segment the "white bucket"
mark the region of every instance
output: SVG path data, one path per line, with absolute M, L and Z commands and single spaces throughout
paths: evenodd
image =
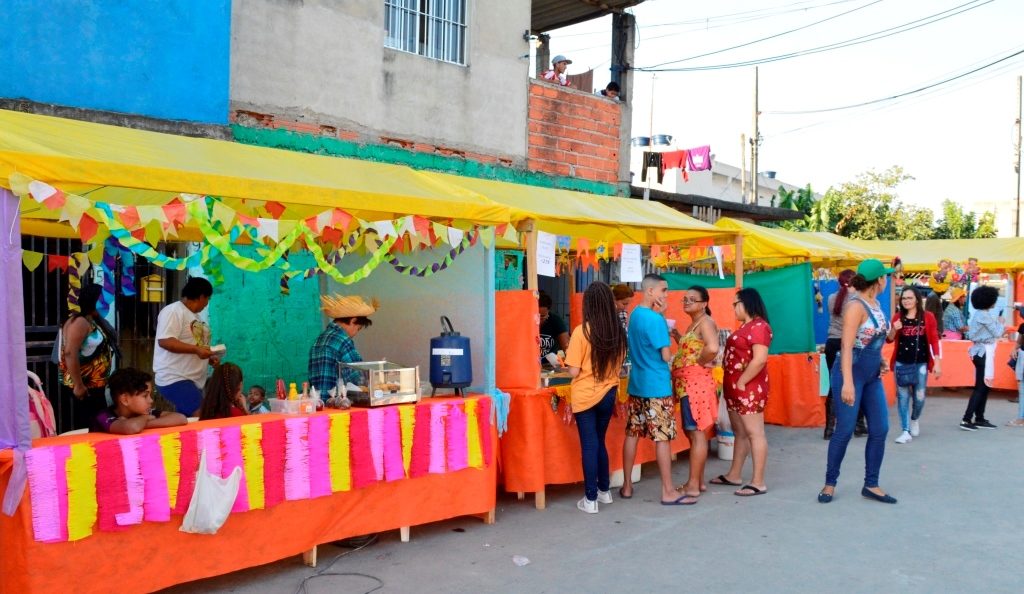
M 727 431 L 719 431 L 716 438 L 717 444 L 717 450 L 719 459 L 727 461 L 731 461 L 733 459 L 734 447 L 734 433 Z

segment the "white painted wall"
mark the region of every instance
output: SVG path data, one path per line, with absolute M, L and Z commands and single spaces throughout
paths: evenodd
M 530 0 L 469 1 L 467 8 L 467 66 L 454 65 L 384 47 L 384 0 L 234 0 L 232 15 L 231 77 L 231 107 L 264 113 L 285 114 L 364 133 L 375 141 L 380 136 L 397 137 L 513 159 L 519 166 L 526 161 L 528 60 L 520 57 L 530 50 L 522 35 L 530 24 Z

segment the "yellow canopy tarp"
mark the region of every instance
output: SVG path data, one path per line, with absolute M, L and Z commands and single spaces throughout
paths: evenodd
M 883 251 L 860 245 L 852 240 L 825 233 L 796 232 L 783 229 L 765 227 L 732 218 L 723 218 L 715 223 L 720 228 L 744 232 L 743 247 L 744 260 L 770 268 L 801 262 L 808 262 L 820 266 L 852 266 L 867 258 L 892 259 Z
M 537 187 L 437 173 L 427 173 L 430 177 L 446 185 L 458 186 L 509 207 L 514 222 L 532 219 L 539 230 L 554 234 L 598 241 L 631 243 L 645 245 L 666 244 L 684 244 L 707 238 L 725 238 L 724 243 L 732 243 L 738 232 L 716 227 L 679 212 L 658 202 L 589 194 L 573 191 Z
M 939 260 L 945 258 L 955 262 L 964 262 L 970 257 L 978 258 L 982 271 L 1007 271 L 1024 270 L 1024 238 L 992 238 L 990 239 L 961 239 L 898 241 L 876 240 L 856 240 L 857 243 L 869 249 L 890 252 L 900 257 L 905 271 L 918 273 L 931 272 L 937 269 Z
M 0 185 L 8 186 L 8 176 L 15 172 L 89 198 L 124 205 L 159 205 L 168 203 L 175 194 L 184 193 L 222 197 L 229 206 L 241 212 L 251 211 L 241 200 L 275 201 L 289 207 L 285 218 L 301 218 L 335 206 L 365 220 L 391 219 L 412 214 L 441 220 L 452 219 L 487 225 L 509 222 L 509 209 L 461 186 L 448 185 L 408 167 L 259 147 L 225 141 L 187 137 L 4 110 L 0 110 Z M 55 219 L 57 214 L 24 200 L 23 219 Z

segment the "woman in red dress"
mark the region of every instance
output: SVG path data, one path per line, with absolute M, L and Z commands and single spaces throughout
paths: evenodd
M 731 423 L 735 433 L 735 447 L 733 460 L 728 473 L 711 480 L 713 484 L 740 486 L 735 496 L 753 496 L 768 492 L 764 477 L 767 455 L 767 443 L 764 431 L 764 411 L 768 396 L 768 377 L 766 365 L 772 334 L 763 300 L 755 289 L 745 288 L 737 292 L 733 305 L 736 319 L 742 325 L 727 338 L 723 364 L 724 376 L 723 391 Z M 751 480 L 745 484 L 742 480 L 742 470 L 748 453 L 752 458 L 753 472 Z

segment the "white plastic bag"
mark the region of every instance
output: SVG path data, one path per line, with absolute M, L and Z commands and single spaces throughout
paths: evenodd
M 242 471 L 240 467 L 236 467 L 226 479 L 207 472 L 205 449 L 201 455 L 195 483 L 195 487 L 191 501 L 182 523 L 180 530 L 184 532 L 203 534 L 215 534 L 226 521 L 238 494 Z

